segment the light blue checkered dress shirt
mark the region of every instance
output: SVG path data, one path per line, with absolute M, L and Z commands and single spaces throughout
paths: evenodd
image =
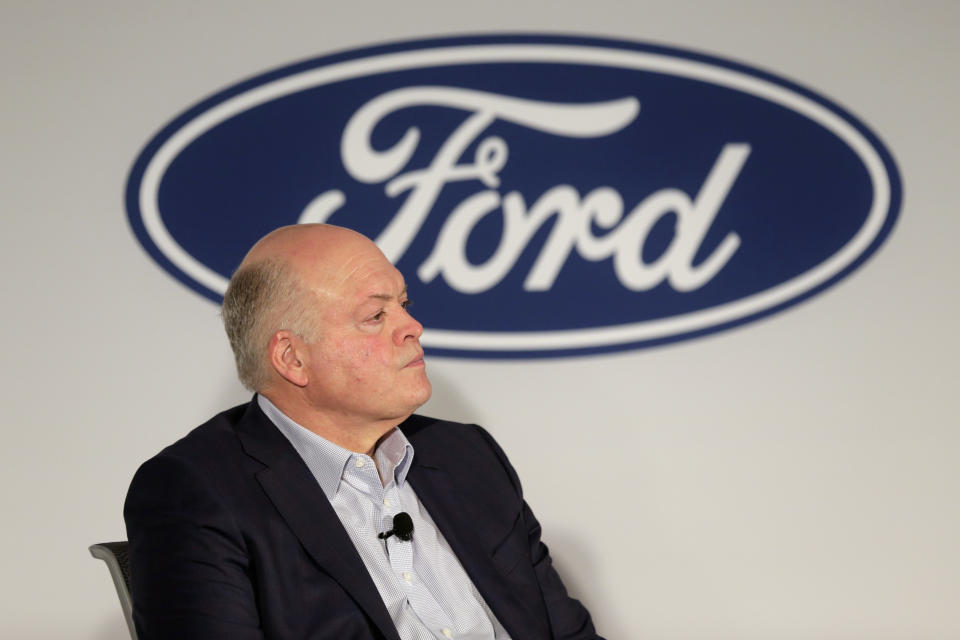
M 258 394 L 258 405 L 299 453 L 330 502 L 357 550 L 403 640 L 511 640 L 486 604 L 406 479 L 414 454 L 413 447 L 399 429 L 395 429 L 375 450 L 376 464 L 369 456 L 349 451 L 332 443 L 291 420 L 266 398 Z M 394 515 L 403 511 L 410 515 L 414 525 L 413 540 L 403 542 L 393 535 L 384 542 L 376 534 L 391 529 Z M 388 482 L 382 484 L 377 465 Z

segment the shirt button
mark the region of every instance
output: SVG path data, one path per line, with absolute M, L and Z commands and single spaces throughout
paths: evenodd
M 355 466 L 359 468 L 359 467 L 363 467 L 365 463 L 363 458 L 358 456 L 355 462 Z
M 443 628 L 442 631 L 443 635 L 447 638 L 452 638 L 453 636 L 452 631 L 448 628 Z
M 409 572 L 403 572 L 402 577 L 403 575 L 403 579 L 409 584 L 412 584 L 412 574 Z
M 389 499 L 385 498 L 383 500 L 383 504 L 388 507 L 392 506 L 391 505 L 391 503 Z

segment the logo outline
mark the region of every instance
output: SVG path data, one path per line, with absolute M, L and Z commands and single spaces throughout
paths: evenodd
M 730 88 L 780 104 L 836 134 L 858 156 L 870 177 L 873 201 L 866 222 L 840 250 L 803 273 L 766 290 L 716 306 L 680 315 L 623 325 L 531 332 L 474 332 L 427 328 L 423 340 L 424 347 L 432 354 L 478 357 L 548 357 L 624 350 L 688 339 L 738 326 L 778 312 L 811 297 L 842 280 L 871 257 L 891 233 L 899 214 L 902 198 L 900 176 L 891 154 L 873 132 L 854 116 L 822 96 L 778 76 L 734 62 L 679 49 L 607 39 L 541 35 L 493 35 L 406 42 L 361 49 L 308 60 L 251 78 L 220 92 L 184 112 L 165 127 L 142 149 L 127 182 L 127 215 L 141 244 L 165 270 L 208 298 L 218 302 L 227 280 L 189 255 L 164 228 L 156 197 L 164 170 L 182 149 L 212 126 L 250 108 L 336 79 L 371 71 L 380 73 L 432 64 L 449 65 L 505 61 L 588 64 L 654 70 Z

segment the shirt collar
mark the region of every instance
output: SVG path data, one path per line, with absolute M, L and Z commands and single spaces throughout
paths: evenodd
M 265 396 L 257 394 L 258 405 L 268 418 L 288 440 L 304 461 L 328 499 L 332 499 L 336 494 L 343 479 L 346 465 L 361 455 L 339 446 L 297 423 L 283 413 Z M 374 456 L 379 469 L 384 472 L 384 477 L 392 477 L 398 486 L 402 486 L 411 465 L 414 453 L 413 448 L 399 428 L 395 428 L 379 443 L 374 452 Z
M 414 455 L 413 447 L 399 428 L 394 428 L 380 443 L 375 450 L 374 454 L 379 469 L 387 470 L 387 476 L 392 476 L 398 486 L 402 486 L 405 481 L 408 472 Z

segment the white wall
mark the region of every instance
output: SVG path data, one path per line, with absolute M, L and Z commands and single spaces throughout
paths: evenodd
M 215 306 L 172 279 L 144 253 L 129 230 L 122 204 L 123 182 L 141 145 L 165 122 L 201 97 L 259 71 L 336 50 L 403 38 L 488 31 L 551 31 L 628 38 L 696 49 L 761 67 L 805 84 L 851 109 L 883 137 L 899 163 L 905 185 L 901 220 L 884 248 L 850 278 L 806 303 L 738 329 L 658 348 L 607 355 L 526 362 L 434 358 L 428 365 L 437 392 L 423 412 L 484 423 L 510 452 L 568 584 L 591 608 L 600 631 L 611 638 L 960 638 L 960 516 L 957 339 L 960 216 L 956 214 L 959 6 L 954 3 L 587 2 L 381 3 L 102 2 L 4 2 L 0 7 L 0 177 L 4 356 L 1 538 L 7 551 L 0 586 L 0 635 L 9 638 L 122 639 L 126 633 L 106 572 L 84 549 L 92 542 L 125 537 L 120 506 L 136 465 L 218 410 L 248 397 L 236 381 Z

